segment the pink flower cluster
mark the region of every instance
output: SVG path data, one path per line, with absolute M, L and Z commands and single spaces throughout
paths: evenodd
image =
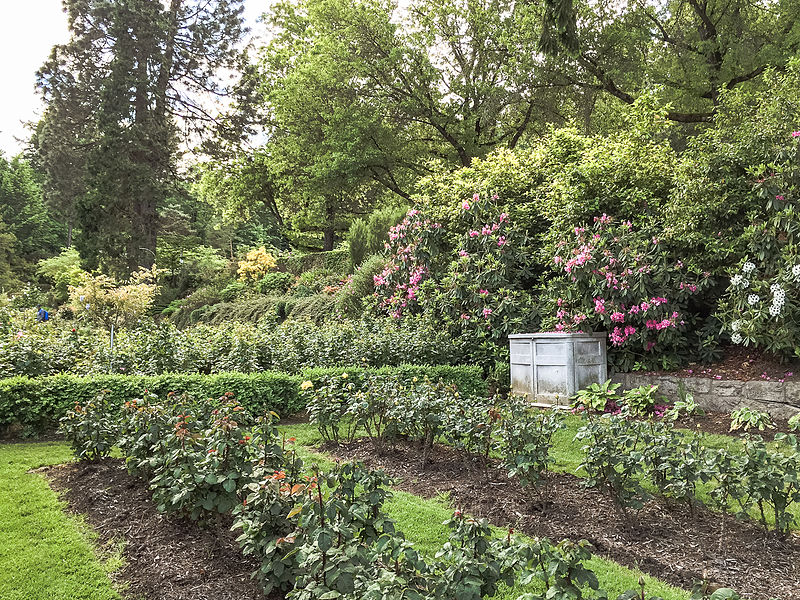
M 637 329 L 634 327 L 629 325 L 624 328 L 617 326 L 609 333 L 609 338 L 613 346 L 621 346 L 631 336 L 636 333 Z
M 661 320 L 651 319 L 647 320 L 645 324 L 648 329 L 655 330 L 661 330 L 666 329 L 672 327 L 676 327 L 677 325 L 674 319 L 665 318 Z

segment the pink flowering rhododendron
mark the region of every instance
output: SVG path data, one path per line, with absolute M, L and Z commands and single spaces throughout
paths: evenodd
M 612 356 L 617 368 L 630 371 L 636 362 L 643 363 L 661 357 L 658 351 L 678 349 L 685 341 L 687 318 L 684 313 L 690 297 L 701 292 L 708 283 L 708 277 L 702 277 L 688 261 L 670 257 L 660 234 L 635 230 L 629 222 L 615 223 L 611 216 L 604 214 L 594 218 L 592 227 L 574 227 L 572 239 L 561 240 L 556 246 L 563 261 L 553 261 L 554 267 L 566 276 L 552 283 L 557 296 L 549 326 L 558 331 L 590 330 L 607 332 Z M 675 352 L 670 359 L 677 362 L 681 359 Z
M 428 217 L 428 208 L 409 214 L 404 221 L 390 230 L 386 246 L 391 255 L 382 272 L 374 276 L 376 305 L 379 311 L 398 319 L 411 314 L 429 313 L 438 319 L 456 335 L 468 332 L 471 340 L 491 339 L 495 343 L 513 331 L 530 330 L 538 325 L 538 316 L 530 291 L 520 288 L 521 273 L 527 273 L 530 252 L 525 231 L 515 226 L 510 216 L 496 204 L 497 198 L 487 199 L 475 193 L 471 200 L 459 199 L 457 205 L 462 209 L 452 213 L 447 226 L 447 235 L 443 234 L 441 224 Z

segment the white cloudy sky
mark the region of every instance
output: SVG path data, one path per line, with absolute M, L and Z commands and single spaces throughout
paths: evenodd
M 19 152 L 23 145 L 16 138 L 27 139 L 28 133 L 22 123 L 27 121 L 36 120 L 41 111 L 41 105 L 34 91 L 36 70 L 43 64 L 54 44 L 66 42 L 68 36 L 66 17 L 62 10 L 61 0 L 0 0 L 0 76 L 3 82 L 0 94 L 0 151 L 11 156 Z M 251 26 L 268 5 L 270 0 L 245 0 L 246 19 Z

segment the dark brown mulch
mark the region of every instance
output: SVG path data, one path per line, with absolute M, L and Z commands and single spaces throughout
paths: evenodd
M 145 482 L 129 475 L 120 459 L 107 459 L 92 463 L 72 463 L 47 469 L 45 473 L 54 489 L 61 492 L 71 511 L 87 515 L 88 522 L 97 533 L 101 544 L 124 539 L 124 565 L 112 577 L 121 584 L 126 597 L 149 600 L 262 600 L 266 598 L 256 581 L 249 576 L 259 565 L 253 560 L 243 557 L 235 541 L 236 535 L 230 531 L 230 517 L 205 529 L 185 520 L 159 513 L 152 501 Z
M 738 437 L 743 436 L 746 432 L 741 430 L 730 432 L 731 418 L 730 413 L 725 413 L 708 411 L 703 415 L 681 418 L 676 423 L 676 427 L 688 429 L 695 431 L 699 429 L 701 431 L 707 433 L 728 435 Z M 787 419 L 772 418 L 775 428 L 763 431 L 752 430 L 748 433 L 761 435 L 764 439 L 772 440 L 775 434 L 780 432 L 785 433 L 791 432 Z
M 597 491 L 584 488 L 576 476 L 555 473 L 548 477 L 552 501 L 545 512 L 519 485 L 492 466 L 486 479 L 481 469 L 467 463 L 462 454 L 448 447 L 436 446 L 427 469 L 422 468 L 419 449 L 413 444 L 401 443 L 392 451 L 379 456 L 369 440 L 361 440 L 345 446 L 324 448 L 341 459 L 362 461 L 373 468 L 381 468 L 398 480 L 397 488 L 428 498 L 447 492 L 455 506 L 502 527 L 512 526 L 531 535 L 554 539 L 585 539 L 592 543 L 596 553 L 627 566 L 637 568 L 679 587 L 690 589 L 694 581 L 705 578 L 716 584 L 734 588 L 745 597 L 760 600 L 776 599 L 800 600 L 800 540 L 796 535 L 786 541 L 779 540 L 751 523 L 740 522 L 729 516 L 724 517 L 701 508 L 693 519 L 685 506 L 667 506 L 653 501 L 632 517 L 627 527 L 616 513 L 610 500 Z M 725 521 L 724 543 L 720 542 L 720 524 Z
M 758 380 L 778 382 L 789 381 L 800 381 L 800 360 L 796 359 L 783 363 L 776 357 L 763 352 L 742 346 L 726 346 L 723 350 L 723 359 L 710 365 L 692 364 L 683 369 L 666 372 L 652 372 L 652 374 L 685 376 L 690 377 L 702 377 L 726 380 L 741 380 L 745 381 Z

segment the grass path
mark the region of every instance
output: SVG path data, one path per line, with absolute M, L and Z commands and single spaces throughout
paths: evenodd
M 103 561 L 95 554 L 89 529 L 78 519 L 65 513 L 63 504 L 49 486 L 41 474 L 27 471 L 43 466 L 63 463 L 72 459 L 69 447 L 63 443 L 21 443 L 0 445 L 0 598 L 7 600 L 119 600 L 107 573 L 119 564 L 119 553 L 115 554 Z

